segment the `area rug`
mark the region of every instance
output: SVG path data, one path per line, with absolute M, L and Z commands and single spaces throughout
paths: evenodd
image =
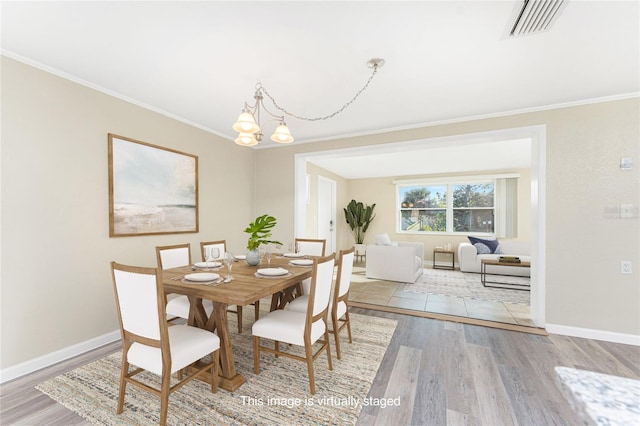
M 246 325 L 243 334 L 234 333 L 237 327 L 229 315 L 236 369 L 247 381 L 233 393 L 221 389 L 215 394 L 210 393 L 210 385 L 195 379 L 169 396 L 168 425 L 277 425 L 286 424 L 309 425 L 355 425 L 372 383 L 397 324 L 395 320 L 355 314 L 351 314 L 353 344 L 349 344 L 346 332 L 341 333 L 341 360 L 336 359 L 334 341 L 331 340 L 333 371 L 328 370 L 326 355 L 320 355 L 314 364 L 316 387 L 316 395 L 310 394 L 306 363 L 265 353 L 261 354 L 261 370 L 259 375 L 253 374 L 253 353 L 250 327 Z M 127 386 L 124 412 L 119 415 L 115 414 L 119 385 L 121 351 L 54 378 L 37 386 L 39 390 L 92 423 L 98 425 L 152 425 L 159 423 L 159 398 L 132 385 Z M 155 375 L 149 374 L 148 380 L 158 382 Z M 291 350 L 303 354 L 295 345 Z M 246 316 L 244 321 L 249 325 L 251 317 Z
M 521 290 L 507 289 L 492 287 L 484 287 L 480 280 L 480 274 L 468 273 L 457 271 L 433 269 L 425 269 L 423 275 L 414 283 L 409 283 L 405 285 L 404 291 L 420 293 L 443 295 L 455 297 L 462 297 L 490 301 L 529 305 L 530 301 L 530 292 Z M 529 284 L 529 277 L 501 277 L 492 275 L 490 280 L 500 281 L 506 283 Z

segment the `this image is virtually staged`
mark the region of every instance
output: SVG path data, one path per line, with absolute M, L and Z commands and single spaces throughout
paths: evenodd
M 0 424 L 5 425 L 517 425 L 640 424 L 640 2 L 636 0 L 363 1 L 135 1 L 0 1 L 0 206 Z

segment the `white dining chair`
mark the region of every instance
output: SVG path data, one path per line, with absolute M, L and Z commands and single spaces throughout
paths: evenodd
M 218 240 L 216 241 L 200 242 L 202 258 L 206 262 L 206 255 L 208 250 L 212 248 L 218 248 L 220 253 L 218 259 L 223 263 L 226 250 L 226 240 Z M 229 305 L 227 312 L 237 314 L 237 321 L 238 333 L 241 334 L 243 327 L 243 306 L 237 305 Z M 259 318 L 260 302 L 259 300 L 251 304 L 254 306 L 254 317 L 256 321 Z
M 322 258 L 315 259 L 312 268 L 311 285 L 306 312 L 300 312 L 278 309 L 267 314 L 253 324 L 254 372 L 259 375 L 260 367 L 260 352 L 263 351 L 305 362 L 307 366 L 311 393 L 315 395 L 315 383 L 313 365 L 314 361 L 322 351 L 326 351 L 329 370 L 332 370 L 327 321 L 329 300 L 330 300 L 335 260 L 333 254 Z M 279 342 L 305 347 L 305 358 L 285 351 L 280 350 Z M 274 348 L 267 347 L 260 344 L 260 338 L 274 340 Z M 313 346 L 316 342 L 320 343 L 321 347 L 313 354 Z
M 123 265 L 112 261 L 111 266 L 118 315 L 122 339 L 122 360 L 120 380 L 120 387 L 116 412 L 120 415 L 123 411 L 127 383 L 131 383 L 160 397 L 160 425 L 166 425 L 170 394 L 197 376 L 210 371 L 211 393 L 217 393 L 220 340 L 217 335 L 209 331 L 186 325 L 169 325 L 165 319 L 166 315 L 163 285 L 156 268 L 147 268 Z M 145 370 L 162 377 L 160 389 L 150 385 L 147 379 L 143 382 L 133 377 Z M 178 382 L 171 385 L 171 376 L 179 371 Z M 208 356 L 207 363 L 194 364 Z M 194 367 L 192 371 L 187 370 L 190 365 Z M 130 371 L 130 364 L 135 368 Z
M 295 246 L 296 252 L 304 255 L 313 256 L 325 256 L 326 244 L 326 239 L 317 239 L 299 238 L 295 238 L 294 242 Z M 306 279 L 301 282 L 301 294 L 309 294 L 310 285 L 311 279 Z
M 191 247 L 189 243 L 183 244 L 164 246 L 156 246 L 156 252 L 157 264 L 158 268 L 162 270 L 191 265 Z M 166 311 L 168 316 L 181 318 L 188 319 L 190 310 L 190 303 L 187 295 L 169 296 L 166 305 Z M 212 315 L 213 309 L 213 303 L 209 300 L 203 300 L 203 306 L 208 316 Z
M 332 329 L 328 331 L 334 335 L 337 358 L 341 360 L 341 349 L 339 336 L 341 331 L 346 327 L 348 332 L 349 343 L 353 342 L 352 338 L 351 327 L 348 309 L 349 304 L 348 299 L 355 255 L 355 246 L 350 249 L 340 251 L 338 259 L 337 275 L 329 308 L 331 319 Z M 288 304 L 285 309 L 300 312 L 306 312 L 308 304 L 308 295 L 304 295 L 295 299 Z

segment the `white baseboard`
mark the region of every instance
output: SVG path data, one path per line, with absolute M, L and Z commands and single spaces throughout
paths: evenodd
M 548 333 L 598 340 L 617 343 L 627 344 L 636 346 L 640 346 L 640 335 L 627 334 L 615 332 L 589 329 L 546 323 L 545 328 Z
M 106 334 L 65 348 L 25 362 L 17 365 L 0 370 L 0 383 L 4 383 L 17 378 L 63 361 L 79 355 L 120 339 L 120 329 Z

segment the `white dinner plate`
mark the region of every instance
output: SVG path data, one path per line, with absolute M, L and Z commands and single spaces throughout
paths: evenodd
M 310 266 L 313 264 L 313 260 L 309 259 L 298 259 L 294 260 L 292 260 L 288 263 L 298 266 Z
M 304 254 L 300 253 L 287 253 L 283 254 L 284 257 L 293 258 L 297 258 L 304 257 Z
M 213 268 L 222 266 L 222 263 L 218 262 L 198 262 L 194 264 L 195 267 L 200 268 Z
M 246 255 L 235 255 L 235 259 L 240 260 L 246 260 Z
M 266 276 L 277 276 L 284 275 L 288 274 L 289 270 L 282 268 L 262 268 L 264 269 L 259 269 L 257 270 L 258 274 Z
M 193 274 L 189 274 L 184 276 L 185 280 L 197 282 L 201 282 L 212 281 L 216 280 L 221 277 L 220 276 L 219 274 L 213 273 L 195 273 Z

